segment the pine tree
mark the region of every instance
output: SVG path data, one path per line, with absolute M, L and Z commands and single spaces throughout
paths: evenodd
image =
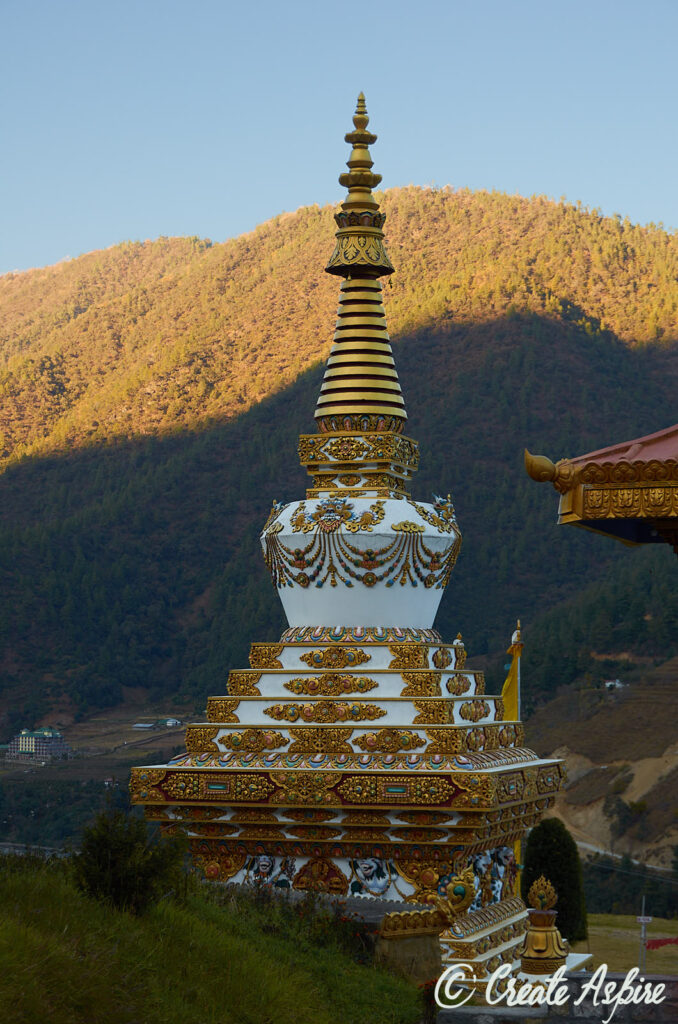
M 576 844 L 564 824 L 559 819 L 551 818 L 543 821 L 529 833 L 525 850 L 521 886 L 521 897 L 527 902 L 528 893 L 533 882 L 543 875 L 553 884 L 558 896 L 556 907 L 558 912 L 557 925 L 562 935 L 571 942 L 587 938 L 587 923 L 581 864 Z

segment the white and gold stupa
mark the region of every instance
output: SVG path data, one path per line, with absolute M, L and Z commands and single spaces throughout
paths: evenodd
M 299 454 L 313 481 L 304 499 L 275 505 L 261 535 L 264 556 L 290 625 L 277 643 L 252 643 L 249 669 L 230 671 L 224 694 L 208 698 L 205 722 L 187 726 L 186 752 L 163 765 L 132 769 L 131 792 L 150 818 L 187 831 L 195 860 L 207 878 L 414 903 L 434 903 L 455 875 L 471 866 L 476 893 L 466 914 L 441 936 L 446 960 L 471 957 L 491 970 L 504 959 L 517 963 L 526 920 L 525 907 L 515 891 L 517 870 L 512 847 L 553 801 L 561 782 L 561 767 L 523 747 L 523 725 L 506 717 L 501 697 L 485 695 L 483 674 L 466 668 L 462 638 L 446 643 L 433 628 L 437 608 L 460 550 L 461 536 L 450 497 L 430 503 L 413 501 L 407 489 L 418 462 L 417 443 L 403 434 L 407 417 L 388 334 L 379 278 L 394 272 L 383 243 L 384 216 L 371 190 L 382 178 L 373 173 L 369 145 L 375 142 L 361 93 L 347 142 L 353 146 L 346 173 L 338 180 L 349 192 L 337 215 L 337 243 L 326 271 L 342 278 L 336 330 L 315 413 L 318 432 L 300 437 Z

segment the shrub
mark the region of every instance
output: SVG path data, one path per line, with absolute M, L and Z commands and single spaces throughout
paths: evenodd
M 121 810 L 109 810 L 98 815 L 93 824 L 83 832 L 80 852 L 73 857 L 75 881 L 78 888 L 88 896 L 134 914 L 141 914 L 166 893 L 180 890 L 183 885 L 183 838 L 151 836 L 143 819 L 130 816 Z

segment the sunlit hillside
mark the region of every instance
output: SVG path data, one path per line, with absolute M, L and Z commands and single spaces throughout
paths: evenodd
M 338 283 L 321 271 L 333 245 L 332 210 L 309 208 L 273 219 L 246 236 L 219 245 L 190 238 L 127 243 L 48 268 L 0 277 L 0 409 L 5 471 L 0 478 L 0 549 L 3 611 L 0 617 L 0 712 L 7 712 L 4 729 L 50 714 L 77 715 L 119 702 L 125 686 L 196 697 L 222 692 L 228 668 L 246 663 L 249 640 L 277 637 L 285 623 L 261 561 L 256 537 L 272 500 L 300 497 L 306 483 L 295 456 L 296 433 L 310 428 L 323 359 L 331 343 Z M 452 492 L 464 536 L 463 550 L 437 622 L 444 633 L 463 632 L 472 657 L 484 656 L 499 681 L 506 642 L 519 616 L 526 635 L 526 707 L 586 672 L 610 673 L 628 650 L 655 663 L 676 654 L 675 558 L 667 547 L 638 552 L 555 525 L 556 494 L 526 479 L 521 464 L 522 446 L 560 458 L 673 423 L 678 369 L 678 237 L 540 198 L 413 188 L 384 193 L 388 246 L 397 272 L 384 288 L 387 313 L 410 418 L 407 429 L 422 444 L 422 465 L 412 487 L 415 495 Z
M 287 384 L 329 352 L 337 283 L 321 272 L 332 247 L 332 210 L 313 207 L 276 218 L 249 234 L 217 246 L 195 238 L 124 244 L 51 267 L 0 277 L 0 427 L 4 454 L 45 451 L 104 438 L 161 433 L 236 416 Z M 384 193 L 389 251 L 398 270 L 386 292 L 392 336 L 411 336 L 425 327 L 481 323 L 527 309 L 548 319 L 578 323 L 591 337 L 606 329 L 628 345 L 657 341 L 666 346 L 675 341 L 678 303 L 678 238 L 657 228 L 644 228 L 541 198 L 531 200 L 495 193 L 408 188 Z

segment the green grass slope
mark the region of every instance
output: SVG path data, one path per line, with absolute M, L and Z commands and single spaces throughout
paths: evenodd
M 360 966 L 331 944 L 323 946 L 273 933 L 264 917 L 252 909 L 248 915 L 195 894 L 183 906 L 167 899 L 139 919 L 92 902 L 76 891 L 66 872 L 45 867 L 10 870 L 0 862 L 0 963 L 0 1010 L 6 1024 L 216 1024 L 380 1024 L 414 1024 L 421 1014 L 417 988 L 373 968 Z

